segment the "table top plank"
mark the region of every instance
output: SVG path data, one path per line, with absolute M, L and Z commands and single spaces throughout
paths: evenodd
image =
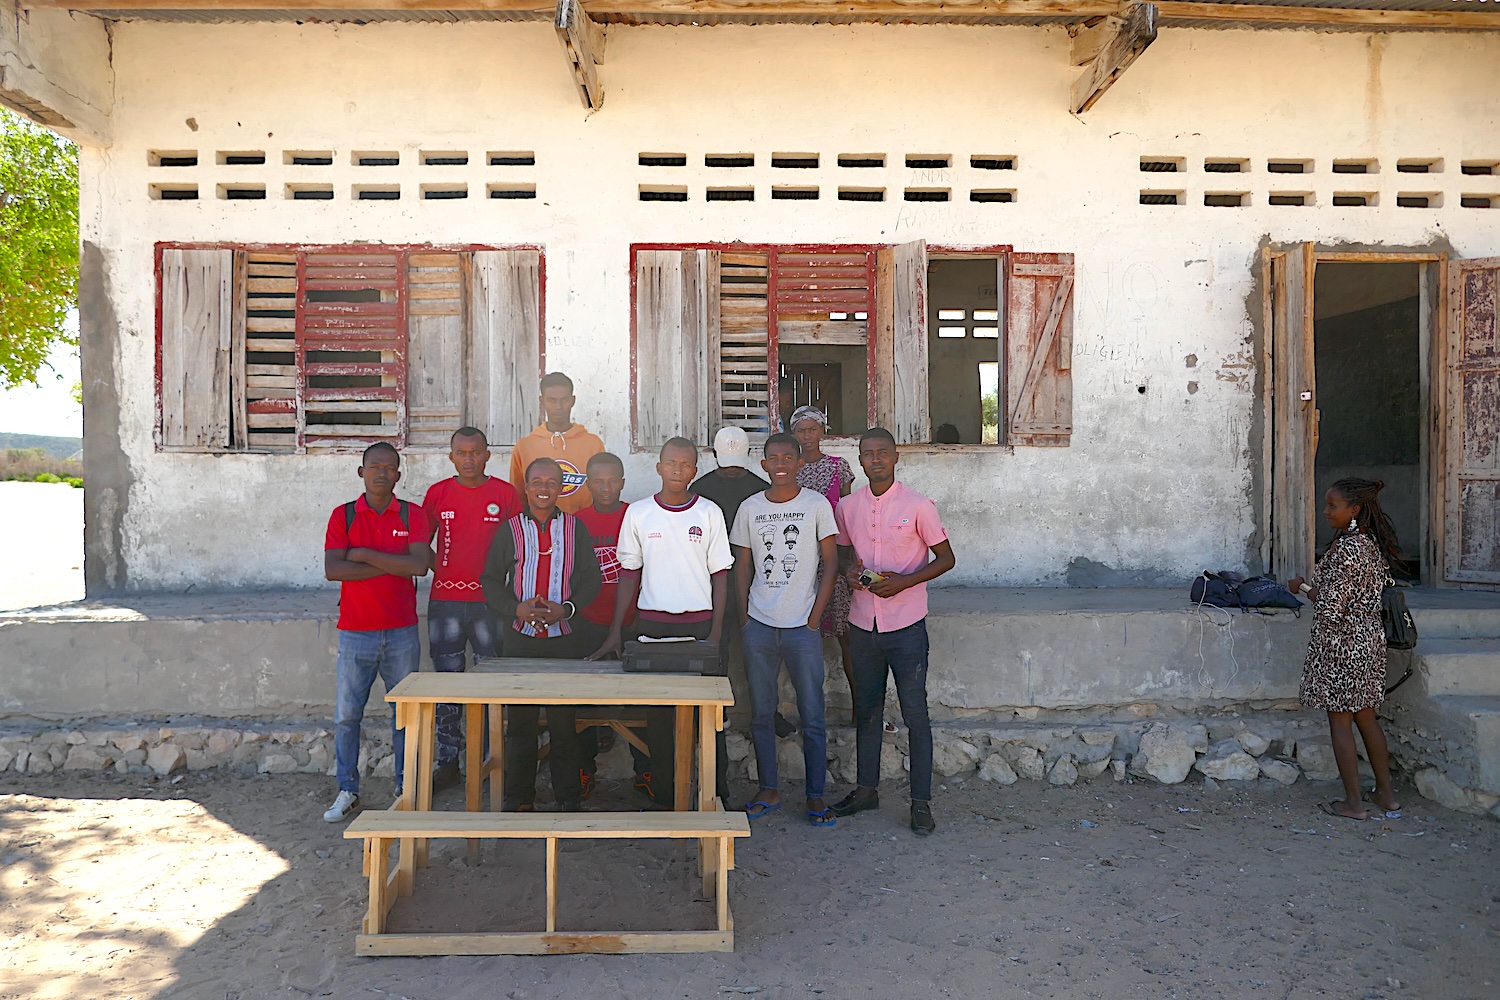
M 373 834 L 435 838 L 467 839 L 472 837 L 590 839 L 654 838 L 693 839 L 723 836 L 750 837 L 749 821 L 745 813 L 720 811 L 680 812 L 665 811 L 594 813 L 492 813 L 457 811 L 412 811 L 372 810 L 361 813 L 345 828 L 345 839 L 358 839 Z
M 516 657 L 478 657 L 468 673 L 584 673 L 600 675 L 616 675 L 624 673 L 623 664 L 621 660 L 607 660 L 593 661 L 569 659 L 526 658 Z
M 579 705 L 598 704 L 615 705 L 732 706 L 735 700 L 727 677 L 670 674 L 530 673 L 487 673 L 421 672 L 408 675 L 387 694 L 386 700 L 394 702 L 486 703 L 490 704 Z

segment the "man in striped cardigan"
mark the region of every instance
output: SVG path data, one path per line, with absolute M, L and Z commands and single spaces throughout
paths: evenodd
M 504 625 L 501 655 L 506 657 L 581 659 L 593 651 L 593 636 L 575 632 L 570 619 L 596 598 L 601 586 L 601 572 L 589 534 L 580 521 L 559 509 L 556 503 L 563 487 L 563 471 L 554 459 L 538 457 L 525 469 L 525 508 L 496 532 L 481 580 L 487 602 Z M 501 808 L 507 811 L 532 811 L 534 804 L 538 749 L 538 706 L 509 706 L 507 712 L 505 799 Z M 558 811 L 581 810 L 580 759 L 573 706 L 548 706 L 550 772 Z

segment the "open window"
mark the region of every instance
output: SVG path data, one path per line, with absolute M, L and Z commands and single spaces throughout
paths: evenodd
M 1069 254 L 942 254 L 930 261 L 925 242 L 885 247 L 824 246 L 633 247 L 632 397 L 635 447 L 649 450 L 676 433 L 704 442 L 722 425 L 741 426 L 756 440 L 783 426 L 796 406 L 813 403 L 829 414 L 831 435 L 853 437 L 875 423 L 890 428 L 900 444 L 928 443 L 953 437 L 963 444 L 1065 445 L 1070 440 L 1073 260 Z M 963 322 L 942 319 L 962 310 Z
M 452 430 L 467 423 L 482 427 L 496 444 L 513 442 L 530 430 L 534 379 L 541 369 L 541 253 L 535 249 L 447 251 L 433 248 L 337 247 L 163 248 L 160 252 L 158 444 L 166 450 L 281 452 L 359 450 L 378 440 L 411 447 L 445 447 Z

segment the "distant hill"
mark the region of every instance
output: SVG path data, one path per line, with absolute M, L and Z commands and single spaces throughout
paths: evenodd
M 49 455 L 66 460 L 78 456 L 81 450 L 82 442 L 80 437 L 50 436 L 0 432 L 0 450 L 11 448 L 43 448 Z

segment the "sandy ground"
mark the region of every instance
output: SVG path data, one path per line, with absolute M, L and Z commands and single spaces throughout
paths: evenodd
M 21 530 L 12 530 L 6 544 L 6 552 L 0 564 L 0 611 L 80 600 L 84 597 L 83 558 L 83 491 L 63 484 L 5 482 L 0 482 L 0 521 Z
M 0 780 L 0 998 L 186 998 L 214 1000 L 316 996 L 378 1000 L 724 997 L 1276 998 L 1494 998 L 1500 986 L 1500 823 L 1445 811 L 1405 790 L 1410 806 L 1404 819 L 1358 823 L 1327 818 L 1314 806 L 1334 793 L 1330 785 L 1226 787 L 1094 783 L 1061 790 L 1027 783 L 1003 789 L 974 780 L 938 790 L 938 835 L 921 841 L 907 830 L 901 788 L 890 788 L 884 808 L 817 831 L 788 807 L 758 823 L 740 847 L 732 887 L 738 949 L 726 955 L 362 959 L 351 953 L 366 894 L 356 845 L 319 819 L 332 785 L 317 776 L 238 777 L 192 773 L 175 780 L 70 773 Z M 594 842 L 563 847 L 560 922 L 566 928 L 708 926 L 710 905 L 698 897 L 692 861 L 677 862 L 671 845 Z M 411 898 L 397 903 L 395 929 L 537 929 L 542 916 L 540 846 L 491 847 L 480 869 L 463 867 L 460 842 L 438 842 Z M 615 786 L 592 799 L 600 807 L 630 807 L 631 791 Z M 367 803 L 388 802 L 390 783 L 369 782 Z M 460 806 L 456 789 L 438 796 L 438 808 Z

